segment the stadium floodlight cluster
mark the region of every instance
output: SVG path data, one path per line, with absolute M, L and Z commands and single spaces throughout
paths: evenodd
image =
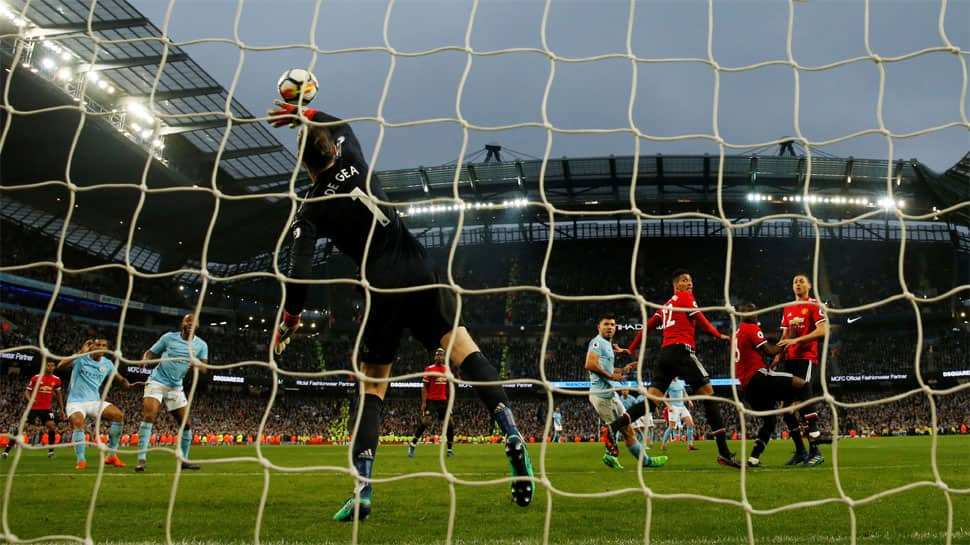
M 10 21 L 15 26 L 18 28 L 23 28 L 29 25 L 29 21 L 23 18 L 18 14 L 12 10 L 4 3 L 0 2 L 0 16 Z
M 856 206 L 877 207 L 888 209 L 898 208 L 900 209 L 905 208 L 906 204 L 902 199 L 897 200 L 887 197 L 878 198 L 874 203 L 869 197 L 847 196 L 829 196 L 811 195 L 804 197 L 800 195 L 781 196 L 780 202 L 805 202 L 813 204 L 844 204 Z M 769 194 L 753 193 L 748 193 L 746 199 L 750 202 L 776 202 L 778 199 L 774 196 Z
M 165 146 L 161 133 L 164 123 L 157 119 L 140 103 L 132 99 L 124 100 L 123 108 L 106 106 L 93 99 L 86 91 L 95 88 L 106 94 L 105 101 L 117 100 L 113 95 L 120 94 L 119 89 L 110 81 L 98 73 L 98 69 L 80 57 L 76 53 L 48 38 L 43 27 L 21 16 L 4 3 L 0 1 L 0 17 L 9 21 L 19 29 L 24 29 L 24 53 L 20 66 L 34 74 L 40 75 L 57 84 L 89 112 L 112 114 L 106 118 L 117 130 L 131 140 L 143 146 L 157 159 L 167 164 L 161 153 Z M 156 137 L 155 125 L 160 128 Z M 86 86 L 82 84 L 85 78 L 88 82 Z M 38 51 L 38 45 L 44 49 Z
M 461 203 L 445 205 L 409 206 L 404 216 L 409 216 L 457 211 L 462 209 L 466 210 L 493 209 L 502 209 L 523 208 L 529 204 L 528 199 L 522 198 L 517 199 L 507 200 L 500 203 L 486 202 L 473 202 L 465 201 Z

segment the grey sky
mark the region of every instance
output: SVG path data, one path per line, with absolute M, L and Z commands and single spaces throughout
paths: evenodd
M 387 1 L 323 1 L 316 29 L 311 24 L 315 2 L 250 0 L 243 3 L 238 39 L 251 48 L 310 43 L 311 35 L 322 50 L 382 47 Z M 541 53 L 517 52 L 474 58 L 460 100 L 461 113 L 469 123 L 487 127 L 542 121 L 542 100 L 552 63 Z M 638 63 L 632 122 L 648 136 L 668 137 L 694 133 L 713 133 L 714 70 L 704 63 Z M 959 120 L 963 68 L 958 55 L 940 52 L 887 64 L 883 119 L 890 132 L 907 133 Z M 557 62 L 547 104 L 549 123 L 560 129 L 627 129 L 633 69 L 627 58 L 579 63 Z M 742 72 L 721 72 L 718 124 L 721 136 L 731 144 L 750 145 L 794 134 L 795 77 L 789 66 L 770 66 Z M 801 71 L 799 121 L 803 135 L 816 142 L 876 128 L 879 73 L 876 63 L 864 61 L 819 72 Z M 785 58 L 789 3 L 781 0 L 715 2 L 712 48 L 715 61 L 725 69 Z M 455 118 L 459 84 L 469 56 L 451 51 L 397 60 L 382 116 L 390 123 L 404 123 L 439 117 Z M 575 58 L 626 52 L 629 1 L 553 1 L 545 29 L 548 48 L 560 57 Z M 794 3 L 793 57 L 803 66 L 818 66 L 864 55 L 864 3 L 816 0 Z M 707 2 L 663 0 L 637 3 L 633 21 L 632 53 L 641 58 L 707 58 Z M 391 57 L 383 52 L 353 52 L 318 56 L 314 70 L 322 89 L 313 106 L 343 117 L 376 116 Z M 390 46 L 405 54 L 464 44 L 473 3 L 453 0 L 402 1 L 395 3 L 387 29 Z M 888 58 L 943 44 L 938 31 L 939 1 L 894 0 L 870 2 L 870 43 L 874 53 Z M 543 1 L 482 0 L 473 21 L 470 46 L 477 51 L 542 47 Z M 403 128 L 387 128 L 375 168 L 382 169 L 435 165 L 458 160 L 462 138 L 461 126 L 447 122 Z M 254 113 L 261 116 L 275 97 L 275 81 L 286 68 L 308 66 L 312 56 L 308 48 L 277 51 L 245 51 L 236 97 Z M 172 40 L 232 39 L 237 2 L 230 0 L 177 0 L 167 29 Z M 963 126 L 894 142 L 893 158 L 917 158 L 937 171 L 945 170 L 970 149 L 970 132 Z M 552 135 L 551 158 L 633 154 L 635 139 L 631 134 Z M 495 140 L 509 149 L 540 157 L 546 152 L 547 130 L 540 128 L 519 128 L 496 132 L 470 131 L 467 155 Z M 185 46 L 187 53 L 228 88 L 241 58 L 237 45 L 211 42 Z M 964 51 L 970 50 L 970 0 L 949 1 L 944 28 L 950 42 Z M 871 158 L 889 158 L 889 145 L 882 135 L 870 135 L 820 148 L 830 154 Z M 718 153 L 712 141 L 694 139 L 680 142 L 641 141 L 641 153 Z M 134 5 L 162 28 L 169 3 L 157 0 L 133 0 Z M 377 142 L 377 124 L 358 123 L 356 129 L 368 154 Z M 293 136 L 281 132 L 280 138 L 290 146 Z

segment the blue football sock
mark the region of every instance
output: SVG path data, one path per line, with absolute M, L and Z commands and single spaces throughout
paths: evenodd
M 189 452 L 192 442 L 193 437 L 191 429 L 187 428 L 183 430 L 181 437 L 180 446 L 182 451 L 182 455 L 184 459 L 188 460 L 189 456 Z
M 138 432 L 139 437 L 137 459 L 144 462 L 147 458 L 147 451 L 152 430 L 153 424 L 149 422 L 141 422 Z
M 85 435 L 83 430 L 75 429 L 72 433 L 72 440 L 75 444 L 74 448 L 76 456 L 78 462 L 86 461 L 86 457 L 85 452 L 86 448 L 85 439 Z
M 109 429 L 108 455 L 112 456 L 116 454 L 123 428 L 123 422 L 113 422 Z
M 372 476 L 374 460 L 373 456 L 366 452 L 358 456 L 355 461 L 354 465 L 360 476 L 368 479 Z M 362 488 L 360 492 L 360 497 L 363 499 L 371 499 L 371 485 L 368 481 L 367 483 L 361 482 Z
M 635 443 L 631 445 L 628 445 L 627 448 L 630 453 L 634 458 L 639 459 L 640 455 L 642 451 L 641 445 L 639 443 Z
M 694 431 L 694 427 L 687 427 L 687 441 L 689 447 L 693 444 Z

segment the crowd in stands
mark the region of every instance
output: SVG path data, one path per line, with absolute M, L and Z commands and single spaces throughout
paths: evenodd
M 312 437 L 319 436 L 328 441 L 342 441 L 349 435 L 356 412 L 356 395 L 349 389 L 339 392 L 321 393 L 280 391 L 271 406 L 269 395 L 242 395 L 238 393 L 196 389 L 190 411 L 192 426 L 196 433 L 258 436 L 261 419 L 270 411 L 262 431 L 264 435 Z M 876 436 L 928 434 L 932 428 L 930 404 L 925 392 L 917 392 L 895 401 L 886 401 L 894 393 L 882 391 L 839 392 L 834 395 L 838 403 L 869 403 L 859 407 L 838 407 L 840 435 Z M 556 402 L 563 416 L 565 438 L 586 440 L 598 438 L 599 423 L 583 391 L 570 395 L 557 395 Z M 458 435 L 464 437 L 492 436 L 494 432 L 491 420 L 481 404 L 473 394 L 464 390 L 455 401 L 451 422 Z M 970 388 L 934 397 L 938 431 L 942 433 L 963 433 L 970 424 Z M 421 417 L 418 410 L 419 400 L 392 395 L 386 401 L 382 435 L 405 437 L 412 433 Z M 25 401 L 22 395 L 28 376 L 0 376 L 0 430 L 15 430 L 25 408 Z M 549 405 L 544 396 L 514 396 L 512 401 L 520 430 L 528 437 L 543 438 Z M 142 390 L 138 387 L 128 390 L 113 388 L 106 398 L 126 413 L 125 433 L 135 433 L 141 418 Z M 709 433 L 702 404 L 696 403 L 692 409 L 698 437 Z M 156 426 L 156 434 L 175 433 L 178 424 L 173 417 L 160 416 Z M 832 431 L 832 405 L 819 403 L 820 428 Z M 737 410 L 723 410 L 728 429 L 740 431 Z M 747 432 L 752 438 L 760 426 L 760 420 L 747 415 Z M 775 434 L 780 437 L 784 428 L 779 418 Z M 62 420 L 58 425 L 61 432 L 67 431 L 69 425 Z M 663 429 L 662 419 L 657 415 L 658 429 Z M 438 433 L 441 428 L 433 427 L 428 434 Z
M 461 318 L 504 379 L 588 380 L 582 363 L 599 314 L 615 313 L 619 323 L 632 326 L 642 323 L 641 308 L 632 300 L 563 300 L 559 296 L 603 296 L 634 293 L 630 280 L 632 243 L 628 240 L 557 240 L 546 264 L 546 245 L 511 244 L 457 248 L 451 270 L 454 281 L 467 290 L 498 289 L 510 286 L 549 287 L 551 299 L 535 290 L 521 290 L 462 296 Z M 0 311 L 0 348 L 41 345 L 58 357 L 73 354 L 89 336 L 105 336 L 127 362 L 136 362 L 163 332 L 178 330 L 179 316 L 129 312 L 118 344 L 119 309 L 58 301 L 40 336 L 47 299 L 5 286 Z M 249 396 L 201 382 L 192 409 L 193 426 L 200 430 L 252 434 L 268 407 L 267 389 L 276 377 L 269 367 L 269 341 L 279 295 L 276 285 L 262 305 L 268 312 L 252 317 L 237 312 L 235 321 L 214 327 L 204 323 L 197 334 L 208 342 L 213 372 L 246 377 L 246 385 L 259 385 Z M 883 373 L 915 374 L 917 343 L 913 305 L 907 300 L 860 312 L 866 319 L 851 328 L 834 312 L 827 361 L 828 376 Z M 816 287 L 831 308 L 849 308 L 875 302 L 902 292 L 898 274 L 898 244 L 823 240 Z M 650 303 L 663 303 L 670 295 L 669 273 L 677 266 L 692 270 L 695 295 L 701 305 L 725 305 L 725 239 L 689 239 L 643 239 L 635 258 L 637 291 Z M 364 311 L 363 298 L 354 286 L 327 288 L 325 315 L 308 322 L 276 364 L 283 373 L 351 372 L 354 347 Z M 791 275 L 814 270 L 813 240 L 736 239 L 731 252 L 729 302 L 753 301 L 762 308 L 791 301 Z M 353 395 L 281 391 L 270 410 L 265 433 L 346 436 L 347 416 L 353 413 Z M 965 367 L 970 353 L 970 337 L 955 317 L 960 308 L 958 298 L 919 307 L 924 332 L 919 365 L 924 377 Z M 861 434 L 915 433 L 930 424 L 926 396 L 916 395 L 895 403 L 838 410 L 843 429 L 855 429 Z M 959 283 L 952 245 L 933 243 L 909 243 L 903 267 L 907 288 L 919 297 L 944 293 Z M 57 243 L 5 222 L 1 231 L 5 267 L 56 260 Z M 131 299 L 149 303 L 194 307 L 196 289 L 169 277 L 148 281 L 134 276 Z M 115 267 L 62 276 L 62 285 L 121 298 L 127 294 L 129 274 Z M 0 428 L 9 429 L 22 414 L 22 385 L 35 368 L 8 376 L 6 362 L 0 369 Z M 584 394 L 560 399 L 568 436 L 594 437 L 598 427 Z M 456 430 L 470 436 L 491 434 L 491 421 L 474 398 L 460 397 L 454 412 Z M 384 429 L 387 435 L 407 435 L 417 422 L 416 399 L 388 398 Z M 730 344 L 698 333 L 698 352 L 712 376 L 730 376 Z M 970 395 L 964 390 L 938 399 L 937 414 L 943 430 L 967 424 Z M 405 339 L 394 362 L 394 375 L 419 374 L 431 361 L 430 353 L 413 339 Z M 541 436 L 548 409 L 546 400 L 516 398 L 518 420 L 528 435 Z M 141 391 L 112 391 L 108 397 L 128 414 L 126 432 L 138 424 Z M 106 260 L 64 245 L 63 262 L 69 269 L 103 265 Z M 204 304 L 232 308 L 240 294 L 216 284 Z M 55 266 L 38 266 L 6 272 L 48 282 L 58 280 Z M 335 255 L 325 266 L 324 278 L 355 276 L 348 260 Z M 764 311 L 760 320 L 770 339 L 777 335 L 780 310 Z M 879 396 L 844 388 L 836 392 L 840 402 L 875 400 Z M 652 331 L 645 344 L 647 366 L 659 347 L 660 335 Z M 706 315 L 724 332 L 731 332 L 727 313 L 712 311 Z M 442 270 L 448 264 L 448 248 L 430 250 Z M 625 347 L 636 331 L 623 328 L 615 340 Z M 543 349 L 543 337 L 551 300 L 550 334 Z M 699 433 L 704 430 L 702 409 L 698 406 Z M 830 422 L 832 408 L 824 406 L 822 414 Z

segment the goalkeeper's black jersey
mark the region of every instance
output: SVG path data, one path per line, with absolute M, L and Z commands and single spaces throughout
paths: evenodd
M 333 199 L 304 203 L 299 215 L 314 223 L 317 229 L 317 236 L 329 238 L 340 251 L 353 259 L 358 266 L 362 263 L 366 243 L 376 216 L 378 220 L 375 226 L 367 267 L 367 276 L 372 279 L 382 278 L 381 287 L 408 284 L 404 277 L 409 276 L 399 265 L 426 260 L 425 250 L 404 225 L 394 207 L 376 204 L 369 196 L 367 185 L 368 166 L 352 128 L 347 123 L 329 127 L 340 152 L 333 166 L 319 174 L 307 197 L 320 197 L 328 195 L 344 195 Z M 389 201 L 377 176 L 373 175 L 370 182 L 370 194 L 383 201 Z M 318 111 L 313 118 L 315 122 L 334 122 L 340 119 Z M 303 154 L 318 154 L 311 144 L 307 144 Z M 390 273 L 396 269 L 398 274 Z

